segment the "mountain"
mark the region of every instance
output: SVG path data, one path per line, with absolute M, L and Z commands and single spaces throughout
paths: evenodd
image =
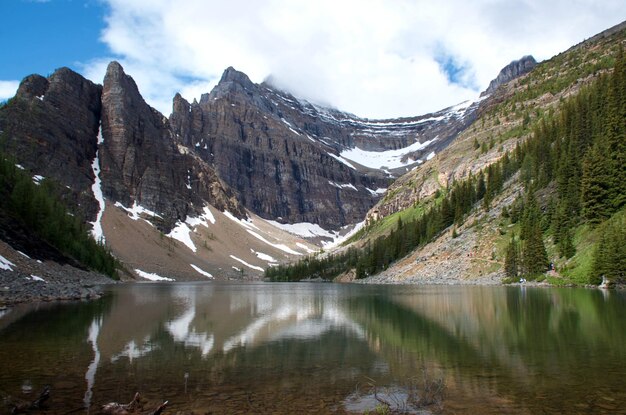
M 624 22 L 597 35 L 544 62 L 515 79 L 506 79 L 510 75 L 525 71 L 524 66 L 533 64 L 531 59 L 514 62 L 502 71 L 491 94 L 485 94 L 472 125 L 462 131 L 451 144 L 429 161 L 400 177 L 389 187 L 385 195 L 367 214 L 365 226 L 340 249 L 328 256 L 299 262 L 292 266 L 268 270 L 266 276 L 278 280 L 314 277 L 350 279 L 363 278 L 372 283 L 427 283 L 431 284 L 515 282 L 523 278 L 563 285 L 572 284 L 626 283 L 624 243 L 625 198 L 626 132 L 623 122 L 626 112 L 622 97 L 626 96 L 626 63 L 623 50 L 626 43 L 626 26 Z
M 3 150 L 14 157 L 23 168 L 39 176 L 53 178 L 60 184 L 66 203 L 87 218 L 95 218 L 98 209 L 98 205 L 91 188 L 95 178 L 91 165 L 97 150 L 96 138 L 100 122 L 101 110 L 101 95 L 102 87 L 91 82 L 66 67 L 55 71 L 48 79 L 38 75 L 27 76 L 21 83 L 15 97 L 0 109 L 0 130 L 3 134 L 2 143 Z
M 194 152 L 205 161 L 214 166 L 219 176 L 233 189 L 244 206 L 262 217 L 286 223 L 314 223 L 331 230 L 361 221 L 365 213 L 379 198 L 382 191 L 400 174 L 424 161 L 431 152 L 440 150 L 472 121 L 476 106 L 463 105 L 420 117 L 386 120 L 368 120 L 301 100 L 266 83 L 258 85 L 252 83 L 245 74 L 228 67 L 213 92 L 202 96 L 200 102 L 190 104 L 178 95 L 174 99 L 174 108 L 170 118 L 173 133 L 178 143 Z
M 129 207 L 135 203 L 159 214 L 158 226 L 165 231 L 171 230 L 176 222 L 202 213 L 204 205 L 208 204 L 222 211 L 230 211 L 240 218 L 245 216 L 244 209 L 227 186 L 220 181 L 213 168 L 185 149 L 180 149 L 173 137 L 168 120 L 143 100 L 133 79 L 124 73 L 123 68 L 115 61 L 107 67 L 102 94 L 101 141 L 99 148 L 102 193 L 107 200 Z
M 245 74 L 228 67 L 214 89 L 191 104 L 178 94 L 173 98 L 173 111 L 168 119 L 144 101 L 135 83 L 118 62 L 110 62 L 101 87 L 65 67 L 46 78 L 35 74 L 24 78 L 15 97 L 0 108 L 1 150 L 36 179 L 48 178 L 59 184 L 57 191 L 72 213 L 92 224 L 94 237 L 105 242 L 116 256 L 139 274 L 165 274 L 191 280 L 216 274 L 239 278 L 244 274 L 259 275 L 264 268 L 304 255 L 345 234 L 360 221 L 398 176 L 415 169 L 441 151 L 474 121 L 488 99 L 467 102 L 427 115 L 374 121 L 301 100 L 267 82 L 254 85 Z

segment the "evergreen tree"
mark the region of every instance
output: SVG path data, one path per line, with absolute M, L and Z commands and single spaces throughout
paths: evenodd
M 507 247 L 505 258 L 505 265 L 504 263 L 506 277 L 515 278 L 519 275 L 519 245 L 515 239 L 515 235 L 512 235 L 511 239 Z
M 581 182 L 581 201 L 583 217 L 591 223 L 597 223 L 607 219 L 610 214 L 611 209 L 610 204 L 611 204 L 610 195 L 611 191 L 610 186 L 612 179 L 610 169 L 607 158 L 607 148 L 601 141 L 591 149 L 586 155 L 583 162 L 583 174 Z
M 570 229 L 564 226 L 561 230 L 561 236 L 558 244 L 559 254 L 563 257 L 568 259 L 574 256 L 576 252 L 576 249 L 573 243 L 572 233 Z
M 610 281 L 622 284 L 626 284 L 626 217 L 622 213 L 621 217 L 614 218 L 605 224 L 601 230 L 601 238 L 594 252 L 592 275 L 592 283 L 600 284 L 603 276 Z
M 486 186 L 484 178 L 484 174 L 481 172 L 478 177 L 478 182 L 476 186 L 476 199 L 479 200 L 483 199 L 484 196 L 486 192 Z
M 71 215 L 61 201 L 58 190 L 52 180 L 45 179 L 37 185 L 33 183 L 31 176 L 27 173 L 16 169 L 15 163 L 9 159 L 0 151 L 0 212 L 15 221 L 20 223 L 35 235 L 53 246 L 61 252 L 90 268 L 108 275 L 112 277 L 116 277 L 117 262 L 108 249 L 93 239 L 80 218 Z
M 548 264 L 547 253 L 545 247 L 541 230 L 539 226 L 534 226 L 529 233 L 528 239 L 524 241 L 523 258 L 523 262 L 525 273 L 532 276 L 535 275 L 539 275 L 545 272 L 548 268 Z
M 524 218 L 521 224 L 521 231 L 524 236 L 524 241 L 522 255 L 522 260 L 525 273 L 529 275 L 537 275 L 546 271 L 548 266 L 547 254 L 543 240 L 543 236 L 541 226 L 541 213 L 534 196 L 534 192 L 530 191 L 525 206 Z

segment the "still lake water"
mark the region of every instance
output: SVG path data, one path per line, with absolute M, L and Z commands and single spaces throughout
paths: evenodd
M 108 295 L 94 302 L 29 305 L 14 308 L 0 316 L 0 399 L 32 400 L 46 384 L 51 386 L 50 413 L 97 413 L 102 404 L 112 401 L 127 402 L 137 390 L 149 401 L 147 407 L 169 399 L 169 413 L 358 413 L 376 408 L 376 396 L 411 413 L 419 410 L 408 397 L 426 397 L 425 388 L 446 384 L 441 404 L 421 407 L 422 412 L 495 414 L 510 413 L 626 413 L 626 292 L 574 289 L 508 287 L 424 286 L 373 286 L 326 284 L 206 284 L 141 284 L 113 286 Z

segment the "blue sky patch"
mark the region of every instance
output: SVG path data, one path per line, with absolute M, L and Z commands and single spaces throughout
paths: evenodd
M 9 79 L 20 80 L 29 74 L 36 73 L 46 76 L 52 73 L 55 69 L 66 66 L 78 71 L 81 63 L 110 54 L 106 45 L 99 40 L 105 24 L 104 17 L 106 10 L 102 2 L 98 0 L 52 0 L 48 1 L 36 0 L 1 0 L 0 5 L 0 13 L 3 17 L 0 27 L 0 48 L 4 54 L 0 68 L 0 79 Z
M 442 48 L 436 53 L 434 57 L 440 68 L 450 83 L 458 85 L 462 87 L 477 90 L 479 87 L 469 65 L 461 62 L 454 56 Z

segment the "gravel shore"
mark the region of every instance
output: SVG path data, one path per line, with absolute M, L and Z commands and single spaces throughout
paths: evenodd
M 0 269 L 0 308 L 16 303 L 45 301 L 86 299 L 97 298 L 103 293 L 105 285 L 115 283 L 115 281 L 101 274 L 80 269 L 66 264 L 62 265 L 53 261 L 43 261 L 37 260 L 13 249 L 5 243 L 0 240 L 0 262 L 4 265 Z
M 58 274 L 48 271 L 42 275 L 28 274 L 18 271 L 8 271 L 0 270 L 0 307 L 16 303 L 27 302 L 87 299 L 98 298 L 103 293 L 103 285 L 114 283 L 111 279 L 99 274 L 84 271 L 66 266 L 61 269 L 62 274 Z

